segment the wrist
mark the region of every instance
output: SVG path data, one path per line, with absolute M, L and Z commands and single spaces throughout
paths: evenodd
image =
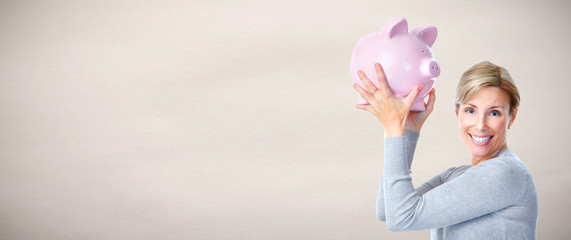
M 405 129 L 405 131 L 417 132 L 421 132 L 420 131 L 422 127 L 423 126 L 406 126 Z
M 410 131 L 416 132 L 420 132 L 423 125 L 423 123 L 409 124 L 408 121 L 406 125 L 405 123 L 405 130 Z
M 405 135 L 405 130 L 403 127 L 397 126 L 392 126 L 394 127 L 386 128 L 385 129 L 384 134 L 384 138 L 389 138 L 403 136 Z M 415 130 L 410 130 L 413 131 Z

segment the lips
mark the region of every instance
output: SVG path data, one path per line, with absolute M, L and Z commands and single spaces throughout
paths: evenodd
M 479 146 L 484 146 L 488 144 L 493 137 L 493 135 L 477 135 L 469 134 L 471 138 L 474 143 L 475 144 Z

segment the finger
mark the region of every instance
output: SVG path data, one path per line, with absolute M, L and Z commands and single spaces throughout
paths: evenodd
M 370 93 L 363 89 L 360 85 L 356 84 L 353 84 L 353 85 L 356 90 L 369 104 L 374 103 L 374 98 Z
M 364 105 L 358 104 L 357 103 L 356 108 L 369 112 L 373 114 L 375 114 L 374 109 L 371 105 Z
M 375 67 L 379 84 L 380 88 L 383 92 L 385 94 L 392 94 L 392 93 L 388 85 L 388 83 L 382 67 L 380 63 L 376 62 L 378 63 L 375 63 Z
M 413 89 L 405 99 L 405 101 L 410 108 L 411 106 L 414 101 L 424 86 L 421 84 L 419 84 Z
M 435 90 L 434 88 L 430 91 L 429 96 L 429 98 L 427 104 L 425 106 L 426 111 L 432 112 L 433 110 L 436 98 L 435 94 Z
M 359 76 L 361 81 L 362 81 L 365 87 L 368 91 L 369 93 L 373 93 L 373 92 L 377 91 L 377 87 L 373 85 L 373 84 L 367 77 L 363 71 L 359 70 L 358 73 Z

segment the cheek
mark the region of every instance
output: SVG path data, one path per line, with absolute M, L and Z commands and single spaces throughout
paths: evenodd
M 504 119 L 499 120 L 498 118 L 498 121 L 493 121 L 493 125 L 491 126 L 497 134 L 501 135 L 505 135 L 506 130 L 508 125 L 507 124 L 508 122 Z
M 461 130 L 465 130 L 471 126 L 473 125 L 473 121 L 468 117 L 463 115 L 460 115 L 458 118 L 458 125 L 460 129 Z
M 464 127 L 464 122 L 463 118 L 459 116 L 458 119 L 458 126 L 461 131 Z

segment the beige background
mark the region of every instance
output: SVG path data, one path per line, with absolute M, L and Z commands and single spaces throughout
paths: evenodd
M 407 18 L 410 28 L 423 24 L 436 24 L 440 33 L 432 50 L 443 71 L 436 84 L 438 98 L 434 112 L 423 130 L 412 171 L 416 185 L 449 167 L 469 163 L 471 155 L 458 136 L 456 119 L 453 110 L 454 89 L 461 73 L 475 63 L 488 59 L 509 69 L 521 90 L 522 104 L 517 120 L 509 134 L 509 145 L 532 170 L 538 190 L 539 202 L 538 239 L 566 239 L 570 233 L 571 212 L 569 201 L 571 194 L 570 104 L 571 2 L 565 1 L 346 1 L 291 0 L 283 1 L 22 1 L 0 1 L 0 239 L 428 239 L 428 231 L 392 234 L 375 216 L 375 196 L 382 169 L 382 127 L 372 115 L 354 108 L 358 96 L 351 86 L 348 66 L 352 49 L 361 36 L 379 30 L 386 20 L 398 16 Z

